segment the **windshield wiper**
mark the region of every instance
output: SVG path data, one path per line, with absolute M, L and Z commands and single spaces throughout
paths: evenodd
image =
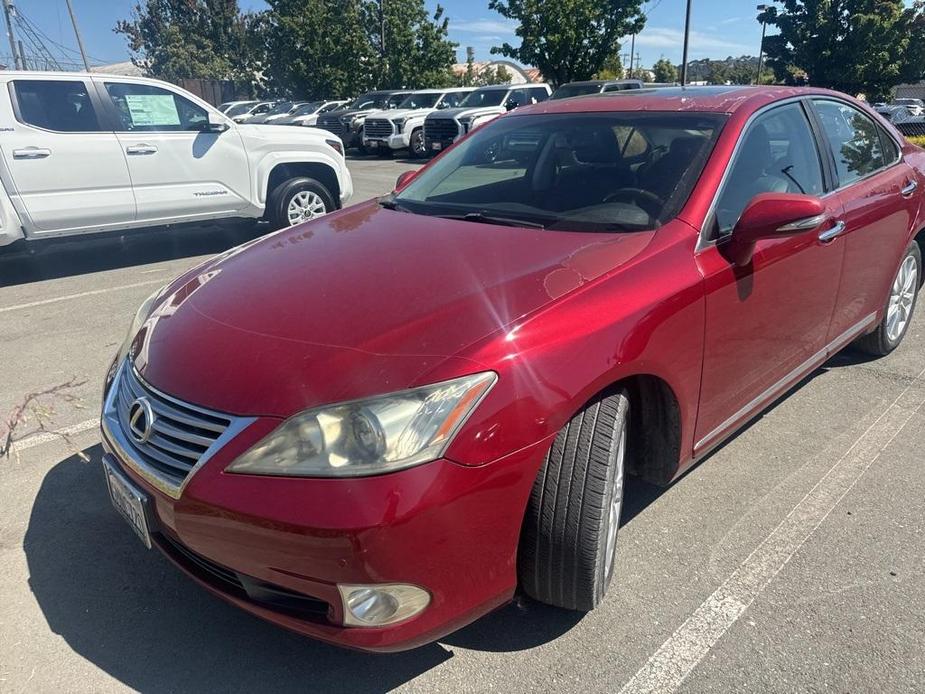
M 409 210 L 398 203 L 392 194 L 389 194 L 378 199 L 379 206 L 389 210 L 404 212 L 409 212 Z
M 463 214 L 444 214 L 434 215 L 441 218 L 464 221 L 515 227 L 521 227 L 539 229 L 545 229 L 547 225 L 522 219 L 491 215 L 487 215 L 481 212 L 470 212 Z

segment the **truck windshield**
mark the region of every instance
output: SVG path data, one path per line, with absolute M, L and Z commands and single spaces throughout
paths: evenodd
M 294 111 L 292 113 L 293 116 L 297 116 L 308 115 L 313 114 L 322 104 L 322 102 L 312 102 L 303 104 Z
M 462 102 L 461 107 L 490 107 L 502 105 L 505 96 L 509 91 L 506 89 L 480 89 L 473 92 Z
M 412 94 L 407 96 L 398 106 L 399 109 L 410 109 L 433 108 L 441 95 L 440 93 L 427 93 L 425 94 Z
M 566 84 L 555 91 L 555 93 L 549 98 L 554 99 L 561 99 L 590 94 L 595 94 L 601 91 L 602 85 L 598 84 Z
M 427 168 L 402 191 L 381 201 L 384 206 L 413 213 L 507 226 L 541 227 L 548 230 L 626 232 L 654 229 L 675 216 L 693 188 L 726 117 L 722 114 L 690 112 L 625 112 L 542 114 L 501 118 L 481 128 Z

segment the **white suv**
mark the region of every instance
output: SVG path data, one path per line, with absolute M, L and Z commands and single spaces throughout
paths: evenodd
M 434 154 L 447 147 L 469 132 L 503 114 L 520 106 L 538 103 L 547 100 L 553 91 L 547 84 L 530 83 L 518 85 L 498 85 L 479 88 L 468 95 L 458 108 L 433 112 L 425 118 L 424 132 L 426 152 Z
M 363 132 L 363 144 L 366 149 L 372 151 L 390 151 L 408 149 L 413 158 L 423 158 L 427 152 L 424 140 L 423 126 L 426 116 L 436 111 L 458 107 L 475 88 L 465 88 L 420 90 L 411 94 L 394 110 L 381 111 L 369 114 L 365 120 Z
M 320 130 L 268 125 L 239 125 L 206 103 L 176 86 L 150 79 L 77 73 L 2 72 L 0 81 L 0 247 L 15 241 L 227 218 L 267 218 L 276 227 L 294 224 L 339 208 L 354 192 L 339 140 Z

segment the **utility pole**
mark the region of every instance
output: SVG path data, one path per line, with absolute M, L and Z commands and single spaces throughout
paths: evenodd
M 629 72 L 628 77 L 633 79 L 633 63 L 635 52 L 635 38 L 636 34 L 634 33 L 631 38 L 630 56 L 629 67 Z
M 23 69 L 21 53 L 18 51 L 11 15 L 15 16 L 15 8 L 13 8 L 11 0 L 3 0 L 3 8 L 7 29 L 7 34 L 10 45 L 11 52 L 14 59 L 15 67 L 18 71 Z
M 686 5 L 686 12 L 683 45 L 682 65 L 681 67 L 680 82 L 681 86 L 685 86 L 687 83 L 688 55 L 691 9 L 692 0 L 687 0 Z
M 388 69 L 386 54 L 386 25 L 385 4 L 385 0 L 379 0 L 380 37 L 380 43 L 382 67 L 382 75 L 383 79 L 387 75 Z
M 71 0 L 66 0 L 66 2 L 75 34 L 79 49 L 86 71 L 90 72 L 90 66 L 79 29 L 75 14 L 73 8 Z
M 757 70 L 755 84 L 757 85 L 761 83 L 761 74 L 763 58 L 763 44 L 765 39 L 766 21 L 763 16 L 761 24 L 762 26 L 761 42 L 760 43 Z M 760 12 L 764 12 L 769 9 L 769 5 L 765 4 L 759 4 L 756 9 Z

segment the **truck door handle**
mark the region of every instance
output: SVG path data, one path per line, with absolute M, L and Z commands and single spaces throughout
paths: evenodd
M 28 147 L 26 148 L 13 150 L 13 159 L 40 159 L 49 157 L 52 153 L 50 149 L 34 147 Z
M 911 180 L 899 191 L 903 197 L 911 197 L 917 189 L 918 185 L 917 181 Z
M 846 228 L 846 225 L 844 221 L 839 220 L 830 228 L 820 233 L 818 237 L 821 242 L 827 243 L 833 240 L 844 232 Z
M 156 146 L 145 144 L 140 144 L 127 147 L 126 152 L 127 154 L 136 155 L 145 155 L 154 154 L 158 151 Z

